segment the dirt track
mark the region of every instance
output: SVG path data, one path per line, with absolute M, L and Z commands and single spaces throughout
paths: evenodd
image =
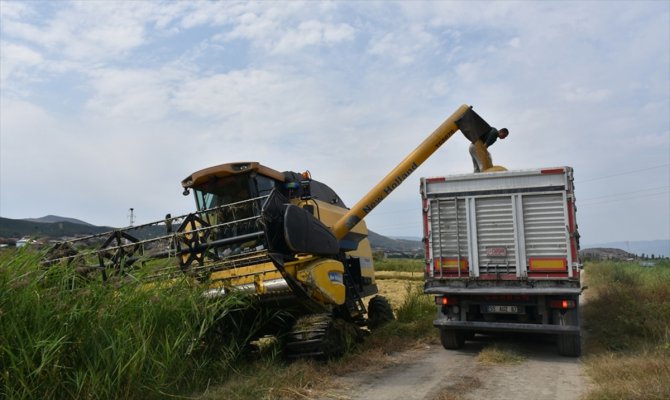
M 389 355 L 390 364 L 375 369 L 337 378 L 336 389 L 331 391 L 322 399 L 375 400 L 458 400 L 491 399 L 537 400 L 550 399 L 569 400 L 581 398 L 588 391 L 588 380 L 585 376 L 580 359 L 562 357 L 556 354 L 555 346 L 544 336 L 525 336 L 489 337 L 479 335 L 461 351 L 446 351 L 438 344 L 427 345 L 422 348 Z M 521 364 L 483 364 L 477 361 L 478 352 L 493 342 L 511 347 L 527 358 Z

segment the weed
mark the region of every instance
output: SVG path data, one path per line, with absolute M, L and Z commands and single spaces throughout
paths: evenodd
M 406 294 L 404 302 L 396 311 L 398 321 L 406 323 L 421 320 L 432 319 L 436 313 L 436 307 L 432 296 L 424 294 L 420 286 L 408 283 L 406 286 Z
M 375 261 L 375 270 L 380 271 L 387 271 L 410 272 L 423 273 L 425 266 L 424 260 L 420 259 L 382 259 L 384 260 Z
M 478 354 L 477 359 L 478 362 L 484 364 L 519 364 L 526 360 L 525 356 L 521 354 L 517 348 L 500 344 L 495 344 L 486 347 Z
M 586 363 L 588 373 L 596 384 L 587 398 L 591 400 L 610 399 L 661 399 L 670 398 L 670 268 L 665 264 L 650 269 L 631 263 L 593 263 L 587 266 L 588 282 L 593 292 L 583 307 L 584 325 L 588 333 L 586 340 L 588 357 Z
M 133 281 L 107 284 L 97 281 L 85 282 L 74 270 L 62 265 L 54 265 L 45 270 L 39 266 L 40 254 L 22 251 L 2 254 L 0 266 L 0 380 L 3 395 L 9 399 L 48 398 L 162 398 L 204 387 L 211 381 L 220 380 L 232 367 L 263 315 L 250 322 L 241 317 L 253 306 L 249 299 L 238 296 L 219 298 L 204 298 L 199 287 L 184 277 L 164 285 L 147 286 Z

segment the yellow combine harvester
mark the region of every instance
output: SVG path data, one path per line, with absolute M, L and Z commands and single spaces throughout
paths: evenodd
M 374 327 L 394 318 L 386 298 L 377 295 L 371 247 L 367 237 L 368 231 L 363 219 L 466 122 L 475 113 L 464 104 L 427 138 L 350 210 L 329 186 L 314 179 L 307 173 L 279 172 L 255 162 L 228 163 L 201 170 L 182 180 L 184 194 L 194 193 L 198 211 L 179 217 L 166 216 L 165 220 L 56 245 L 47 258 L 47 264 L 63 259 L 74 260 L 85 272 L 99 271 L 106 280 L 110 274 L 122 274 L 154 259 L 176 259 L 182 272 L 201 281 L 205 287 L 205 296 L 221 296 L 234 291 L 249 292 L 265 305 L 285 311 L 293 317 L 294 326 L 287 336 L 286 351 L 292 357 L 329 357 L 343 352 L 345 324 Z M 97 240 L 102 243 L 96 251 L 78 252 L 75 246 Z M 154 278 L 173 276 L 173 267 L 155 270 Z M 159 234 L 142 239 L 152 229 L 162 229 Z M 362 299 L 372 296 L 366 306 Z

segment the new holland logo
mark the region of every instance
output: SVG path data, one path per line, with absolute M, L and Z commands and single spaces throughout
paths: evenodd
M 331 282 L 336 282 L 342 284 L 343 284 L 343 277 L 342 273 L 336 271 L 332 271 L 328 273 L 329 278 Z

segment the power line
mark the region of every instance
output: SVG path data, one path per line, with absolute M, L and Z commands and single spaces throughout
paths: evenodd
M 588 182 L 596 180 L 605 179 L 618 176 L 636 173 L 659 168 L 666 167 L 670 166 L 670 162 L 665 164 L 634 170 L 604 176 L 598 177 L 582 180 L 576 180 L 575 183 L 579 183 Z
M 642 195 L 641 191 L 642 192 L 652 191 L 666 189 L 670 188 L 670 185 L 665 185 L 665 186 L 643 189 L 634 190 L 625 192 L 610 194 L 582 199 L 579 200 L 582 202 L 587 202 L 593 200 L 604 198 L 609 198 L 609 197 L 626 195 L 631 194 L 638 194 Z
M 578 207 L 590 206 L 593 205 L 603 204 L 615 202 L 628 200 L 632 200 L 638 198 L 645 198 L 657 196 L 662 195 L 667 195 L 670 191 L 662 191 L 664 192 L 652 193 L 643 195 L 624 197 L 617 197 L 610 200 L 599 201 L 588 203 L 590 202 L 582 203 L 578 203 Z

